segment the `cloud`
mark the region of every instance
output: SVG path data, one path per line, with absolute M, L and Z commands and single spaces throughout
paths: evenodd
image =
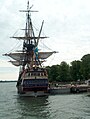
M 64 60 L 65 61 L 69 63 L 74 60 L 79 60 L 81 59 L 83 55 L 90 53 L 90 0 L 29 0 L 30 2 L 30 7 L 32 4 L 34 5 L 32 9 L 34 10 L 38 10 L 40 12 L 36 13 L 33 13 L 32 16 L 33 22 L 35 22 L 34 26 L 36 27 L 34 28 L 39 28 L 43 19 L 45 20 L 43 31 L 46 35 L 50 37 L 50 38 L 43 41 L 50 49 L 54 50 L 59 51 L 59 53 L 55 55 L 50 57 L 47 61 L 46 65 L 50 64 L 60 64 L 60 62 Z M 1 0 L 0 3 L 0 34 L 3 34 L 1 35 L 0 36 L 0 54 L 10 51 L 14 45 L 18 43 L 18 41 L 14 39 L 10 39 L 9 37 L 13 35 L 17 29 L 21 29 L 25 27 L 25 14 L 19 12 L 19 10 L 24 9 L 26 9 L 27 5 L 27 0 Z M 0 62 L 0 66 L 4 66 L 11 67 L 11 65 L 6 63 L 6 61 L 3 63 Z M 0 55 L 0 59 L 3 60 L 5 59 Z M 54 60 L 51 59 L 55 58 L 54 59 Z

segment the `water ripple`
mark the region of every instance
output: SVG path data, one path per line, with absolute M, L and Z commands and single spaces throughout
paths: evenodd
M 66 95 L 58 95 L 45 97 L 33 98 L 28 98 L 18 97 L 15 86 L 15 83 L 0 83 L 0 119 L 90 119 L 90 96 L 86 94 L 82 94 L 74 95 L 76 94 Z

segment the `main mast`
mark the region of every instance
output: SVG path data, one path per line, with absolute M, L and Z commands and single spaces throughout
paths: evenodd
M 31 10 L 32 6 L 30 8 L 29 6 L 29 2 L 28 0 L 27 9 L 28 10 L 20 10 L 20 12 L 26 12 L 26 24 L 25 29 L 22 30 L 25 30 L 25 36 L 23 37 L 12 37 L 15 38 L 24 40 L 23 45 L 23 49 L 22 50 L 24 54 L 25 52 L 23 59 L 22 60 L 23 68 L 24 70 L 26 64 L 29 68 L 32 68 L 34 64 L 35 68 L 36 66 L 37 65 L 41 65 L 41 64 L 38 58 L 38 48 L 37 47 L 39 42 L 39 38 L 46 38 L 44 37 L 40 37 L 40 36 L 42 29 L 44 21 L 42 23 L 40 31 L 38 37 L 35 37 L 35 36 L 32 23 L 31 16 L 31 12 L 36 12 L 38 11 L 33 11 Z

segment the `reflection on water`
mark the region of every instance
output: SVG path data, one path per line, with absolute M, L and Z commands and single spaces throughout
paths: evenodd
M 41 117 L 46 119 L 49 118 L 49 109 L 48 104 L 49 106 L 48 97 L 36 97 L 38 98 L 32 97 L 18 97 L 17 100 L 17 108 L 19 109 L 19 113 L 23 119 L 25 117 L 30 117 L 28 118 L 32 117 L 32 119 L 36 119 L 36 118 L 40 119 Z
M 89 99 L 88 95 L 80 94 L 82 95 L 78 94 L 80 95 L 59 95 L 44 97 L 33 98 L 27 97 L 29 98 L 23 97 L 18 97 L 17 100 L 17 107 L 19 110 L 19 118 L 17 119 L 90 119 L 90 97 Z
M 86 95 L 88 96 L 89 97 L 90 97 L 90 93 Z

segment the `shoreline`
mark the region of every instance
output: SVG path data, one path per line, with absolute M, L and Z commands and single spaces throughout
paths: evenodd
M 10 80 L 7 81 L 5 80 L 6 81 L 0 80 L 0 83 L 5 83 L 14 82 L 18 82 L 15 80 L 8 81 Z

